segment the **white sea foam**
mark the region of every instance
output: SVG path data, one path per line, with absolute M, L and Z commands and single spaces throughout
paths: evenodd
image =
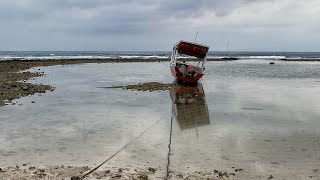
M 134 58 L 143 59 L 154 59 L 152 58 L 159 59 L 165 59 L 170 57 L 166 56 L 159 56 L 155 55 L 145 56 L 129 55 L 127 56 L 118 56 L 119 58 L 130 59 L 136 59 Z
M 241 56 L 238 58 L 245 59 L 284 59 L 287 57 L 283 56 Z
M 53 56 L 24 56 L 26 57 L 18 56 L 0 56 L 0 60 L 33 60 L 50 59 L 109 59 L 113 57 L 107 56 L 57 56 L 51 55 Z

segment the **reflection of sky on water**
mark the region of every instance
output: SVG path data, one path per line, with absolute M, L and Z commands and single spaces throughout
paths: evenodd
M 71 163 L 92 164 L 110 155 L 155 122 L 159 121 L 153 128 L 137 140 L 111 162 L 120 165 L 143 163 L 148 159 L 159 166 L 165 164 L 172 103 L 168 92 L 143 92 L 97 88 L 114 85 L 154 81 L 169 83 L 173 81 L 167 63 L 133 63 L 93 64 L 45 67 L 41 69 L 48 75 L 35 81 L 52 84 L 57 87 L 55 91 L 38 96 L 26 97 L 17 101 L 23 105 L 0 107 L 0 144 L 0 159 L 3 164 L 14 164 L 22 159 L 27 161 L 48 164 Z M 250 61 L 241 61 L 237 62 L 209 62 L 206 69 L 207 73 L 201 81 L 203 86 L 211 124 L 181 130 L 178 121 L 174 121 L 172 149 L 172 169 L 183 170 L 189 167 L 194 169 L 213 168 L 229 170 L 234 166 L 240 167 L 256 175 L 272 172 L 286 175 L 295 178 L 297 174 L 304 176 L 312 174 L 312 170 L 320 166 L 320 130 L 319 112 L 320 86 L 318 72 L 320 63 L 294 63 L 278 62 L 271 66 L 268 62 Z M 33 99 L 36 103 L 32 104 Z

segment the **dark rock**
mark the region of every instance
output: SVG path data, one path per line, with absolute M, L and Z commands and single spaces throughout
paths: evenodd
M 116 178 L 120 178 L 121 176 L 121 174 L 117 174 L 112 177 Z
M 182 174 L 178 174 L 177 177 L 182 178 L 183 178 L 183 175 Z
M 122 172 L 123 171 L 120 167 L 118 170 L 118 172 Z
M 238 60 L 240 58 L 232 57 L 224 57 L 220 59 L 224 60 Z
M 155 168 L 149 167 L 148 170 L 154 173 L 156 170 Z
M 71 180 L 80 180 L 80 177 L 78 176 L 73 176 L 72 175 Z
M 39 169 L 40 172 L 45 172 L 45 169 Z
M 270 65 L 275 64 L 275 62 L 271 62 L 268 64 L 272 64 Z
M 271 174 L 267 179 L 273 179 L 274 178 Z
M 144 180 L 148 180 L 148 175 L 142 175 L 138 176 L 139 179 Z
M 40 178 L 42 178 L 46 176 L 46 174 L 44 173 L 39 173 L 38 176 Z
M 35 101 L 31 101 L 31 103 L 35 103 Z

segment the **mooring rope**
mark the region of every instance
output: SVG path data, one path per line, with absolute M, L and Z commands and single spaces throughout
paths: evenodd
M 169 176 L 170 172 L 169 173 L 170 161 L 171 148 L 172 138 L 172 128 L 174 113 L 174 104 L 172 104 L 172 111 L 170 123 L 170 131 L 169 140 L 168 149 L 167 162 L 166 171 L 166 175 L 164 179 L 167 180 Z
M 111 156 L 99 165 L 97 166 L 93 169 L 79 178 L 74 178 L 77 179 L 82 180 L 87 176 L 94 172 L 95 171 L 100 167 L 111 159 L 120 152 L 133 142 L 139 137 L 144 134 L 144 133 L 150 129 L 156 124 L 161 120 L 159 120 L 157 121 L 145 130 L 132 140 L 124 146 Z

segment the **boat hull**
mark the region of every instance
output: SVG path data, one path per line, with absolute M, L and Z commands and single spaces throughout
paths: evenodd
M 170 66 L 170 67 L 172 75 L 179 81 L 183 83 L 197 83 L 199 79 L 201 79 L 203 75 L 203 73 L 202 69 L 196 66 L 189 65 L 181 63 L 177 63 Z

